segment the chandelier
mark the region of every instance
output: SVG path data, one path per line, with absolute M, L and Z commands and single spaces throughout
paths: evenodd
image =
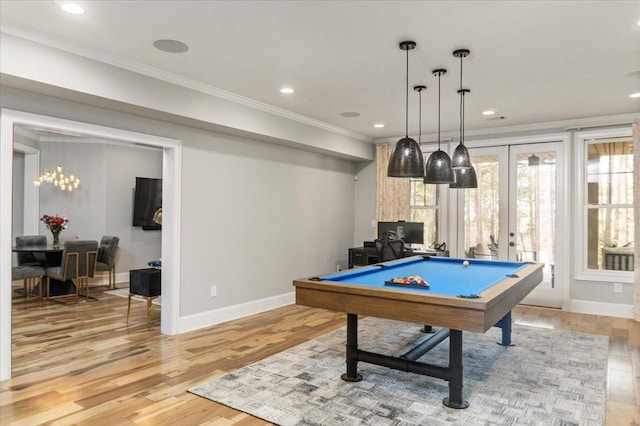
M 63 167 L 60 163 L 59 165 L 51 169 L 47 169 L 39 176 L 34 179 L 34 186 L 40 187 L 42 183 L 49 183 L 60 190 L 70 192 L 79 187 L 80 179 L 72 173 L 65 175 Z M 50 144 L 49 148 L 48 152 L 50 152 Z M 66 145 L 65 147 L 65 155 L 66 153 Z

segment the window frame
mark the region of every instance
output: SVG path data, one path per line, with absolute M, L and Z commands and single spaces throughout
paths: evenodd
M 575 191 L 576 221 L 575 232 L 576 250 L 574 254 L 575 267 L 574 274 L 574 279 L 578 280 L 608 282 L 633 283 L 634 271 L 622 271 L 589 269 L 587 265 L 588 249 L 588 228 L 587 216 L 589 209 L 596 207 L 588 203 L 586 198 L 587 182 L 587 146 L 592 140 L 604 142 L 609 139 L 620 138 L 632 138 L 632 130 L 631 126 L 585 131 L 579 131 L 574 134 L 574 147 Z M 633 203 L 631 206 L 616 204 L 607 204 L 597 208 L 604 208 L 627 207 L 634 208 Z

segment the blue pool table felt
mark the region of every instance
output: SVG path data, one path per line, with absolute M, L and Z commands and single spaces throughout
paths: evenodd
M 353 285 L 358 285 L 429 294 L 470 297 L 479 294 L 525 267 L 527 263 L 517 262 L 495 261 L 438 257 L 424 258 L 420 256 L 416 256 L 387 263 L 381 266 L 375 265 L 349 270 L 334 274 L 319 277 L 321 280 Z M 402 278 L 418 275 L 429 284 L 429 288 L 404 286 L 385 286 L 385 281 L 389 281 L 395 278 Z M 469 261 L 469 266 L 462 265 L 465 260 Z

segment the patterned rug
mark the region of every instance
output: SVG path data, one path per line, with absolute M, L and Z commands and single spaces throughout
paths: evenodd
M 279 425 L 403 425 L 472 425 L 485 424 L 508 425 L 601 425 L 605 423 L 606 380 L 608 349 L 608 337 L 571 332 L 514 325 L 513 339 L 517 346 L 505 347 L 496 344 L 501 330 L 494 328 L 483 334 L 463 332 L 464 358 L 464 398 L 471 404 L 467 410 L 448 409 L 440 402 L 448 393 L 448 383 L 435 378 L 397 371 L 364 363 L 357 364 L 365 380 L 355 383 L 342 382 L 340 376 L 345 370 L 344 350 L 346 331 L 344 327 L 193 388 L 190 392 Z M 427 337 L 419 331 L 420 325 L 373 318 L 359 320 L 359 348 L 389 354 L 401 354 Z M 444 342 L 423 357 L 422 361 L 444 366 L 448 364 L 448 342 Z

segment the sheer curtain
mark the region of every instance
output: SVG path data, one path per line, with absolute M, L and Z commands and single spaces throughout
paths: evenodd
M 395 178 L 387 177 L 387 170 L 390 157 L 396 147 L 393 145 L 378 145 L 376 150 L 377 164 L 377 198 L 376 203 L 377 209 L 376 213 L 377 221 L 385 221 L 410 220 L 410 179 L 406 178 Z
M 640 323 L 640 195 L 639 197 L 640 189 L 640 123 L 633 124 L 633 143 L 634 165 L 634 224 L 635 233 L 634 238 L 635 256 L 634 254 L 635 261 L 634 270 L 635 268 L 634 283 L 635 290 L 634 313 L 634 319 Z

